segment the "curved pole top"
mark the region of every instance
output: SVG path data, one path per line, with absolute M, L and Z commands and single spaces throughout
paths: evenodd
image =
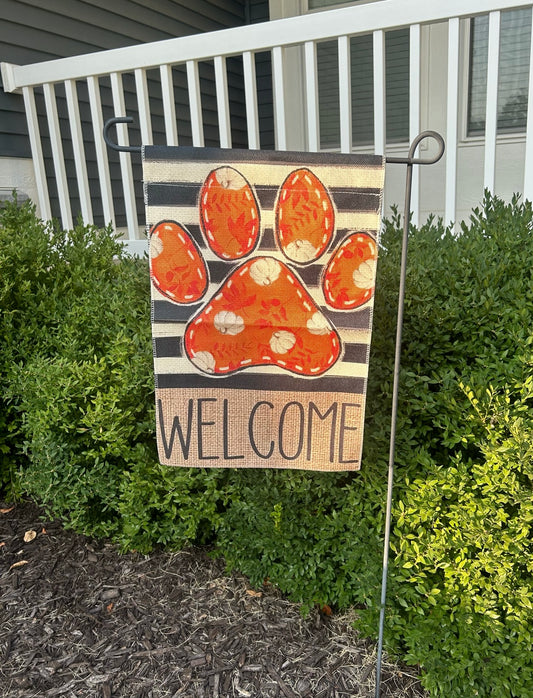
M 103 132 L 103 137 L 105 142 L 108 147 L 115 151 L 132 153 L 141 152 L 141 146 L 132 146 L 120 145 L 110 139 L 109 132 L 111 127 L 121 123 L 133 123 L 134 121 L 133 117 L 123 116 L 125 117 L 114 117 L 107 120 L 104 125 Z
M 387 163 L 412 165 L 416 164 L 423 165 L 427 165 L 434 164 L 442 158 L 445 150 L 445 143 L 443 138 L 437 131 L 427 130 L 422 132 L 412 141 L 407 158 L 397 157 L 399 158 L 391 157 L 386 158 Z M 427 138 L 431 138 L 437 141 L 439 148 L 437 154 L 430 158 L 415 158 L 415 154 L 418 147 L 422 140 Z

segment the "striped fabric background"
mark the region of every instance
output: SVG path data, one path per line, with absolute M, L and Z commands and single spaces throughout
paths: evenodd
M 162 221 L 174 221 L 185 227 L 200 249 L 209 270 L 209 290 L 198 304 L 180 305 L 167 299 L 151 284 L 156 397 L 178 390 L 198 389 L 214 390 L 286 392 L 292 396 L 300 392 L 352 395 L 359 396 L 364 404 L 372 322 L 372 300 L 358 310 L 339 311 L 328 308 L 320 285 L 322 273 L 341 242 L 352 232 L 365 232 L 376 239 L 380 228 L 384 170 L 383 158 L 378 156 L 355 156 L 339 154 L 236 150 L 204 148 L 145 146 L 143 150 L 143 169 L 147 230 Z M 195 367 L 185 354 L 183 340 L 188 321 L 213 298 L 224 281 L 245 259 L 229 262 L 223 261 L 209 249 L 200 227 L 198 203 L 201 185 L 212 170 L 225 165 L 236 168 L 253 187 L 260 209 L 260 241 L 249 258 L 264 255 L 280 259 L 294 271 L 320 309 L 337 331 L 343 344 L 343 353 L 337 362 L 323 376 L 305 377 L 292 374 L 276 366 L 250 367 L 228 376 L 207 376 Z M 327 251 L 316 263 L 304 266 L 292 263 L 276 248 L 274 230 L 275 205 L 280 187 L 288 175 L 300 166 L 310 169 L 324 185 L 335 205 L 335 233 Z M 259 462 L 250 467 L 304 467 L 297 464 Z M 315 469 L 340 469 L 331 465 Z M 212 465 L 236 465 L 218 461 Z M 179 392 L 175 392 L 174 400 L 180 401 Z M 206 465 L 187 461 L 188 465 Z

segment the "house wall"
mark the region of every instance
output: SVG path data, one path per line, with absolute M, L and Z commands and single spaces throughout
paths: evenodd
M 17 64 L 26 64 L 226 28 L 268 19 L 268 0 L 153 0 L 142 2 L 131 0 L 49 0 L 3 0 L 0 27 L 0 60 Z M 6 93 L 0 89 L 0 188 L 7 192 L 16 188 L 36 200 L 30 149 L 22 95 Z M 242 62 L 231 58 L 228 62 L 229 97 L 232 105 L 232 134 L 235 147 L 246 147 Z M 199 67 L 202 86 L 205 145 L 218 145 L 218 128 L 212 64 L 204 64 Z M 179 103 L 183 97 L 186 78 L 184 69 L 173 71 L 177 105 L 179 141 L 184 145 L 191 144 L 191 131 L 187 104 Z M 157 75 L 148 76 L 153 104 L 154 143 L 164 142 L 164 128 Z M 59 215 L 46 121 L 41 115 L 40 125 L 50 190 L 53 215 Z M 263 83 L 259 99 L 264 113 L 271 112 L 271 87 L 268 80 L 269 64 L 259 56 L 257 69 Z M 66 108 L 61 86 L 57 86 L 58 106 L 62 131 L 68 132 Z M 94 152 L 88 146 L 87 154 L 90 185 L 97 187 L 97 176 Z M 70 189 L 75 203 L 76 191 L 73 159 L 66 153 Z M 82 97 L 82 127 L 88 135 L 91 129 L 88 105 Z M 110 92 L 103 84 L 102 99 L 107 118 L 113 115 Z M 118 154 L 110 153 L 112 179 L 116 184 L 120 176 Z M 134 110 L 135 104 L 125 79 L 126 106 Z M 120 189 L 117 185 L 117 225 L 121 225 Z M 135 177 L 139 187 L 138 198 L 142 204 L 141 174 L 136 170 Z M 37 90 L 36 98 L 39 111 L 44 114 L 43 97 Z M 131 142 L 140 143 L 140 136 L 134 129 L 130 129 Z M 266 130 L 264 147 L 273 146 L 273 137 Z M 95 210 L 95 222 L 100 223 L 99 212 Z
M 456 223 L 469 218 L 472 208 L 479 205 L 483 197 L 484 137 L 466 137 L 466 120 L 468 77 L 468 45 L 469 23 L 464 20 L 461 24 L 461 53 L 460 57 L 458 130 L 456 200 Z M 420 130 L 435 130 L 446 138 L 448 32 L 446 23 L 421 27 L 421 119 Z M 497 136 L 496 159 L 495 193 L 508 201 L 514 193 L 524 191 L 525 133 Z M 295 53 L 286 70 L 285 80 L 287 84 L 286 97 L 292 105 L 288 112 L 291 120 L 288 126 L 288 148 L 305 148 L 305 97 L 302 93 L 305 82 L 302 49 L 289 49 Z M 439 163 L 425 168 L 419 182 L 420 222 L 425 221 L 430 214 L 444 215 L 446 155 Z M 385 197 L 385 211 L 389 214 L 392 204 L 403 210 L 405 178 L 405 168 L 398 165 L 387 165 Z M 307 14 L 308 0 L 269 0 L 271 19 Z M 387 146 L 387 153 L 391 155 L 405 155 L 407 148 L 406 144 Z M 429 141 L 423 141 L 418 154 L 425 156 L 432 152 L 433 146 Z M 352 4 L 362 4 L 366 0 L 355 0 Z

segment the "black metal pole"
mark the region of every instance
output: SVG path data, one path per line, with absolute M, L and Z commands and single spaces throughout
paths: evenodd
M 394 462 L 397 418 L 403 320 L 407 259 L 413 164 L 433 164 L 441 158 L 444 152 L 444 142 L 440 134 L 431 131 L 421 132 L 413 142 L 410 148 L 408 158 L 388 158 L 387 163 L 407 164 L 403 230 L 397 318 L 391 422 L 385 524 L 383 562 L 378 640 L 376 674 L 376 698 L 380 698 L 381 692 L 381 680 L 384 626 L 389 559 L 391 523 L 392 519 L 392 504 L 394 477 Z M 416 159 L 414 155 L 419 144 L 425 137 L 431 137 L 439 141 L 439 152 L 436 157 L 428 160 Z

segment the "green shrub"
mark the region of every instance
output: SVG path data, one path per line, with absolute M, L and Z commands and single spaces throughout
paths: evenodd
M 152 439 L 152 423 L 149 410 L 151 387 L 147 378 L 146 353 L 133 341 L 123 335 L 112 339 L 103 356 L 89 355 L 85 360 L 60 356 L 52 358 L 37 357 L 30 360 L 14 380 L 14 389 L 19 393 L 29 462 L 22 475 L 23 488 L 78 531 L 88 534 L 112 536 L 120 529 L 120 490 L 124 472 L 138 462 L 156 460 Z
M 399 217 L 389 220 L 382 235 L 371 356 L 362 472 L 329 474 L 294 471 L 174 469 L 158 466 L 155 453 L 147 262 L 128 258 L 110 232 L 79 226 L 68 234 L 37 221 L 30 207 L 8 207 L 0 216 L 0 279 L 3 416 L 0 420 L 0 452 L 9 464 L 27 454 L 24 466 L 6 470 L 21 491 L 29 492 L 77 531 L 113 537 L 125 549 L 151 550 L 156 544 L 174 548 L 190 542 L 214 543 L 217 551 L 260 586 L 266 579 L 306 607 L 316 603 L 359 608 L 361 632 L 375 636 L 378 623 L 400 241 Z M 457 236 L 435 221 L 411 231 L 407 283 L 396 456 L 396 476 L 386 629 L 386 645 L 411 663 L 422 665 L 425 684 L 434 697 L 490 696 L 500 698 L 533 696 L 532 609 L 533 353 L 532 206 L 488 197 Z
M 12 494 L 16 494 L 17 488 L 16 476 L 17 444 L 20 439 L 20 422 L 14 410 L 5 398 L 12 368 L 39 339 L 39 329 L 36 312 L 47 287 L 47 269 L 51 263 L 52 250 L 49 244 L 47 228 L 35 216 L 33 207 L 29 204 L 20 208 L 12 203 L 0 209 L 0 493 L 4 487 Z
M 457 239 L 435 226 L 434 248 L 424 230 L 414 234 L 407 291 L 405 365 L 400 414 L 398 458 L 400 473 L 392 548 L 396 557 L 392 577 L 391 635 L 411 661 L 422 664 L 426 672 L 425 683 L 435 696 L 533 696 L 532 630 L 532 573 L 533 505 L 531 494 L 533 475 L 533 355 L 532 350 L 533 284 L 530 260 L 533 250 L 531 205 L 507 204 L 487 195 L 483 211 L 476 211 Z
M 0 212 L 0 324 L 2 413 L 5 426 L 0 433 L 0 445 L 3 453 L 1 483 L 17 492 L 21 483 L 16 471 L 29 472 L 40 456 L 31 455 L 29 463 L 21 456 L 21 445 L 42 418 L 37 407 L 46 404 L 48 409 L 56 409 L 58 420 L 78 419 L 68 410 L 68 402 L 58 403 L 59 395 L 69 389 L 60 382 L 65 381 L 71 364 L 90 362 L 95 357 L 103 357 L 116 342 L 131 343 L 131 352 L 144 354 L 150 330 L 138 320 L 148 312 L 146 264 L 128 257 L 110 229 L 101 230 L 79 224 L 71 231 L 64 231 L 52 223 L 44 223 L 36 217 L 34 206 L 28 202 L 20 207 L 15 203 L 6 205 Z M 149 357 L 142 370 L 144 383 L 148 385 Z M 79 370 L 74 382 L 83 380 Z
M 4 452 L 2 476 L 9 494 L 28 493 L 71 528 L 82 533 L 115 538 L 125 548 L 149 551 L 156 543 L 178 548 L 191 541 L 204 541 L 212 537 L 213 527 L 225 499 L 224 474 L 219 475 L 221 490 L 217 492 L 215 472 L 175 470 L 158 466 L 154 432 L 154 409 L 148 262 L 128 256 L 112 231 L 79 224 L 71 231 L 62 231 L 57 225 L 40 222 L 32 205 L 9 204 L 0 213 L 0 274 L 2 315 L 0 321 L 3 409 L 0 424 L 0 454 Z
M 487 195 L 482 211 L 477 209 L 457 237 L 434 221 L 411 233 L 407 284 L 397 442 L 395 499 L 386 630 L 387 645 L 424 670 L 424 682 L 434 696 L 533 696 L 531 629 L 533 625 L 532 539 L 533 358 L 532 351 L 533 284 L 530 261 L 533 257 L 532 205 L 509 204 Z M 267 576 L 295 600 L 342 606 L 352 602 L 360 606 L 360 630 L 371 636 L 378 626 L 382 531 L 386 483 L 401 223 L 397 217 L 386 223 L 379 260 L 362 472 L 351 477 L 298 473 L 233 473 L 233 497 L 218 534 L 218 549 L 257 583 Z
M 120 512 L 121 516 L 121 530 L 117 538 L 124 548 L 148 552 L 156 545 L 163 545 L 168 549 L 178 549 L 187 544 L 194 543 L 202 545 L 212 542 L 214 533 L 230 495 L 226 482 L 228 473 L 219 469 L 208 470 L 202 469 L 176 468 L 160 465 L 149 459 L 137 462 L 130 471 L 125 473 L 121 486 Z

